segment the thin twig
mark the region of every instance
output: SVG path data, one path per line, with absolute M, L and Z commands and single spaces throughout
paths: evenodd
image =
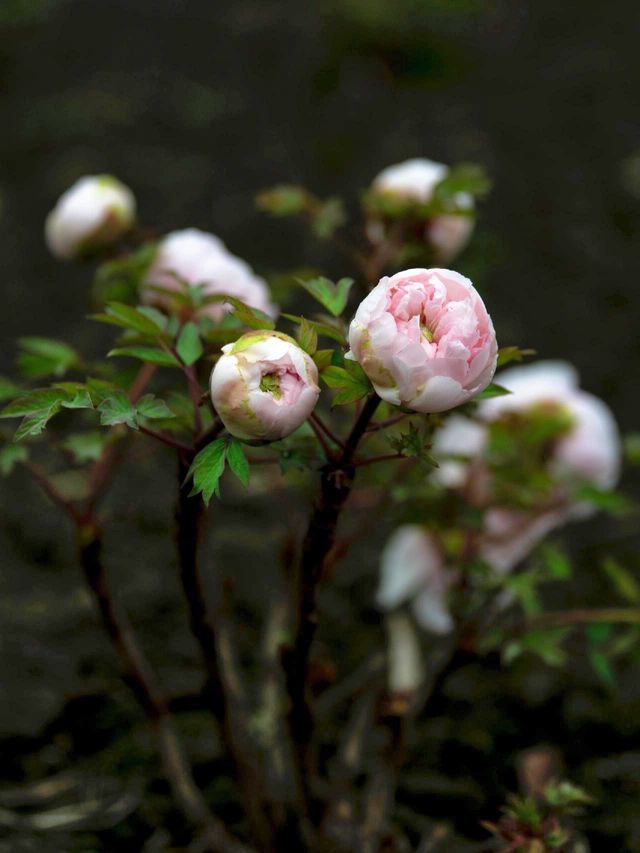
M 326 440 L 323 431 L 314 420 L 312 415 L 309 419 L 309 424 L 315 434 L 327 460 L 330 461 L 334 458 L 333 452 Z
M 169 447 L 184 452 L 189 452 L 193 449 L 190 446 L 171 437 L 139 424 L 138 428 L 140 432 L 151 437 Z
M 324 434 L 340 448 L 344 448 L 344 443 L 319 416 L 315 411 L 310 417 L 310 421 L 314 422 L 324 433 Z
M 387 454 L 354 461 L 354 467 L 358 468 L 361 467 L 376 463 L 404 458 L 404 455 L 400 453 L 395 453 L 391 454 Z

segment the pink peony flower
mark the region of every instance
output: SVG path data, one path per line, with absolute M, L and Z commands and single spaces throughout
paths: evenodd
M 45 240 L 52 254 L 61 259 L 71 259 L 85 252 L 114 242 L 134 224 L 136 205 L 134 196 L 127 186 L 109 175 L 84 176 L 64 192 L 47 218 L 45 224 Z
M 417 621 L 423 628 L 439 634 L 449 633 L 455 625 L 447 604 L 447 591 L 455 579 L 455 573 L 445 570 L 442 556 L 434 541 L 420 525 L 408 524 L 399 527 L 388 540 L 382 552 L 380 568 L 381 574 L 376 600 L 381 610 L 390 611 L 409 600 Z
M 422 158 L 416 158 L 385 168 L 373 181 L 372 188 L 375 193 L 394 196 L 425 204 L 432 200 L 435 187 L 447 176 L 449 169 L 446 165 Z M 473 197 L 467 193 L 461 192 L 455 195 L 455 204 L 460 213 L 441 214 L 425 221 L 424 239 L 432 248 L 435 260 L 439 263 L 446 263 L 461 251 L 468 242 L 474 227 L 474 204 Z M 377 230 L 373 227 L 367 231 L 375 243 Z M 379 236 L 384 236 L 384 230 Z
M 195 229 L 186 229 L 168 234 L 160 242 L 153 262 L 145 277 L 143 288 L 144 301 L 162 304 L 167 301 L 162 295 L 147 286 L 152 285 L 181 293 L 184 282 L 191 286 L 204 285 L 205 295 L 227 294 L 273 317 L 277 316 L 277 309 L 271 302 L 269 289 L 265 281 L 254 273 L 248 264 L 228 251 L 221 240 L 214 235 Z M 217 321 L 231 309 L 227 303 L 214 303 L 205 306 L 201 311 Z
M 409 269 L 384 278 L 360 304 L 349 329 L 350 357 L 358 361 L 371 380 L 377 393 L 387 402 L 425 413 L 443 412 L 465 402 L 487 387 L 496 368 L 497 346 L 493 325 L 482 300 L 470 281 L 454 271 L 442 269 Z
M 506 573 L 524 559 L 549 532 L 572 519 L 588 516 L 595 511 L 591 504 L 573 499 L 573 487 L 583 483 L 607 490 L 616 484 L 620 473 L 621 443 L 615 419 L 606 405 L 596 397 L 580 389 L 578 374 L 572 366 L 564 362 L 549 361 L 505 370 L 499 374 L 499 383 L 511 391 L 510 395 L 485 400 L 479 404 L 475 421 L 453 415 L 435 436 L 433 452 L 442 464 L 433 475 L 445 487 L 461 489 L 477 504 L 486 508 L 484 520 L 485 526 L 479 547 L 481 556 L 499 572 Z M 553 492 L 537 506 L 525 511 L 491 504 L 490 474 L 483 459 L 489 436 L 489 425 L 506 415 L 535 413 L 541 405 L 558 407 L 568 418 L 569 428 L 554 440 L 546 466 L 554 484 Z
M 281 332 L 249 332 L 235 342 L 222 348 L 223 354 L 213 369 L 211 376 L 211 395 L 214 406 L 228 431 L 233 435 L 244 440 L 273 441 L 283 438 L 293 432 L 309 417 L 315 406 L 320 392 L 317 367 L 309 355 L 302 350 L 295 341 Z

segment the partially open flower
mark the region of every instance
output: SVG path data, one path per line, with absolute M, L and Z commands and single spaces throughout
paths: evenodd
M 489 384 L 496 368 L 497 346 L 493 324 L 480 296 L 468 279 L 454 271 L 442 269 L 409 269 L 384 278 L 360 304 L 349 329 L 350 357 L 358 361 L 369 377 L 380 397 L 391 404 L 404 406 L 417 412 L 434 413 L 451 409 L 471 399 Z
M 223 347 L 223 354 L 213 369 L 211 376 L 211 395 L 214 406 L 228 431 L 238 438 L 249 441 L 273 441 L 283 438 L 293 432 L 309 417 L 315 406 L 320 392 L 317 367 L 309 355 L 302 350 L 294 340 L 280 332 L 249 332 L 234 343 Z
M 441 553 L 430 535 L 420 525 L 406 524 L 396 529 L 387 542 L 382 553 L 380 566 L 381 576 L 376 600 L 379 607 L 390 612 L 406 601 L 410 601 L 417 621 L 424 629 L 440 634 L 449 633 L 455 625 L 447 603 L 447 592 L 456 575 L 445 568 Z
M 234 297 L 251 307 L 262 311 L 270 316 L 275 317 L 278 311 L 271 301 L 269 289 L 265 281 L 256 275 L 246 262 L 229 252 L 221 240 L 212 234 L 191 228 L 170 233 L 160 241 L 154 260 L 145 277 L 143 288 L 143 298 L 148 302 L 166 305 L 169 300 L 162 292 L 153 290 L 153 286 L 178 293 L 184 292 L 184 285 L 196 286 L 201 284 L 205 296 L 224 294 Z M 230 310 L 230 305 L 223 303 L 212 303 L 202 307 L 201 311 L 217 321 Z
M 567 363 L 549 361 L 509 369 L 500 373 L 499 381 L 511 394 L 482 401 L 478 407 L 475 421 L 453 415 L 436 434 L 432 451 L 441 463 L 433 475 L 443 486 L 463 490 L 472 502 L 485 509 L 483 533 L 479 540 L 479 554 L 499 572 L 509 572 L 552 530 L 574 518 L 585 517 L 594 511 L 593 506 L 576 497 L 576 489 L 583 485 L 606 489 L 613 487 L 619 476 L 621 453 L 619 432 L 613 415 L 602 401 L 579 388 L 579 378 L 574 368 Z
M 386 168 L 373 180 L 372 189 L 374 193 L 383 196 L 411 201 L 421 204 L 427 204 L 432 201 L 435 188 L 448 174 L 449 169 L 446 165 L 423 158 L 414 158 Z M 431 247 L 435 261 L 439 263 L 447 263 L 464 248 L 472 233 L 475 221 L 473 196 L 465 192 L 460 192 L 454 196 L 455 212 L 443 213 L 424 219 L 424 239 Z M 368 230 L 369 236 L 375 240 L 375 222 Z
M 82 177 L 65 192 L 47 217 L 45 224 L 45 239 L 52 254 L 61 259 L 70 259 L 114 242 L 133 225 L 135 218 L 135 199 L 131 191 L 117 179 L 108 175 Z

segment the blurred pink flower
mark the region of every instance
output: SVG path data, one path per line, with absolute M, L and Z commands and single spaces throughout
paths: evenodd
M 136 212 L 135 199 L 131 190 L 115 178 L 108 175 L 94 175 L 81 178 L 64 192 L 47 218 L 45 224 L 45 240 L 52 254 L 61 259 L 71 259 L 85 252 L 114 242 L 134 224 Z
M 421 412 L 441 412 L 462 404 L 484 389 L 490 382 L 496 367 L 497 345 L 493 324 L 481 298 L 469 280 L 454 271 L 442 269 L 409 269 L 384 278 L 360 304 L 349 329 L 350 357 L 358 361 L 373 383 L 377 393 L 387 402 Z
M 277 308 L 272 304 L 269 289 L 265 281 L 256 275 L 247 263 L 229 252 L 221 240 L 212 234 L 191 228 L 173 232 L 165 236 L 158 245 L 155 257 L 143 283 L 143 298 L 148 302 L 161 304 L 167 301 L 162 294 L 152 290 L 150 285 L 181 293 L 184 283 L 193 286 L 202 285 L 206 296 L 227 294 L 273 317 L 277 316 Z M 205 306 L 201 311 L 217 321 L 231 309 L 228 304 L 214 303 Z
M 447 604 L 447 591 L 456 578 L 455 573 L 445 568 L 441 554 L 433 539 L 420 525 L 406 524 L 396 529 L 387 542 L 381 555 L 380 582 L 376 598 L 377 604 L 382 610 L 391 611 L 406 601 L 410 601 L 417 622 L 424 628 L 438 634 L 448 634 L 453 628 L 453 620 Z
M 395 196 L 426 204 L 432 200 L 435 187 L 447 176 L 449 169 L 446 165 L 423 158 L 414 158 L 386 168 L 373 180 L 372 188 L 375 193 Z M 427 220 L 425 224 L 424 239 L 433 248 L 435 262 L 447 263 L 465 247 L 474 228 L 474 204 L 473 197 L 467 193 L 461 192 L 454 197 L 455 204 L 460 213 L 441 214 Z M 374 226 L 367 231 L 375 242 L 376 230 Z
M 222 348 L 223 354 L 216 364 L 211 375 L 211 395 L 214 406 L 228 431 L 233 435 L 243 440 L 272 441 L 280 439 L 295 431 L 309 416 L 315 407 L 320 392 L 317 367 L 311 358 L 289 337 L 277 332 L 250 332 L 233 343 Z

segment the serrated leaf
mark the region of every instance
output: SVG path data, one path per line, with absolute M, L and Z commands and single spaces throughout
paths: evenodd
M 491 383 L 481 392 L 472 399 L 477 400 L 481 400 L 504 396 L 511 394 L 512 392 L 499 384 Z
M 147 394 L 140 399 L 136 406 L 136 410 L 137 414 L 148 419 L 159 419 L 172 418 L 175 416 L 164 400 L 157 398 L 152 394 Z
M 61 405 L 66 408 L 73 409 L 93 409 L 93 403 L 87 387 L 81 383 L 64 382 L 66 383 L 56 383 L 53 387 L 61 390 L 65 392 L 67 397 L 61 400 Z
M 240 300 L 232 296 L 224 294 L 217 294 L 205 298 L 202 302 L 203 305 L 222 303 L 227 303 L 233 307 L 233 316 L 243 325 L 251 329 L 261 330 L 262 329 L 271 330 L 275 328 L 275 324 L 272 318 L 265 313 L 248 305 Z
M 224 471 L 227 451 L 227 441 L 222 438 L 214 441 L 208 445 L 196 455 L 188 471 L 186 480 L 193 479 L 193 486 L 190 497 L 201 493 L 205 505 L 209 505 L 210 500 L 214 493 L 219 495 L 219 481 Z
M 340 316 L 346 307 L 350 290 L 354 282 L 352 278 L 342 278 L 335 284 L 328 279 L 322 276 L 311 280 L 300 282 L 303 287 L 334 316 Z
M 316 329 L 303 317 L 301 317 L 301 321 L 297 331 L 297 339 L 302 349 L 310 355 L 313 356 L 317 349 L 318 336 Z
M 68 370 L 79 367 L 81 362 L 80 357 L 74 349 L 62 341 L 41 337 L 24 337 L 19 339 L 18 344 L 22 350 L 17 357 L 17 364 L 21 372 L 26 376 L 33 379 L 42 378 L 46 376 L 63 376 Z
M 100 423 L 104 426 L 112 426 L 123 423 L 133 429 L 137 429 L 136 411 L 133 405 L 124 392 L 118 391 L 104 398 L 97 408 L 100 415 Z
M 78 464 L 83 464 L 95 461 L 101 456 L 107 441 L 107 434 L 96 430 L 82 433 L 77 433 L 70 435 L 62 442 L 62 446 L 72 454 L 74 461 Z
M 334 356 L 334 350 L 328 349 L 323 350 L 318 350 L 313 354 L 313 359 L 319 371 L 321 372 L 332 364 L 333 354 Z
M 176 350 L 179 356 L 187 366 L 193 365 L 202 355 L 204 350 L 201 342 L 198 328 L 194 322 L 187 322 L 183 327 L 178 337 L 176 345 Z
M 337 392 L 333 399 L 332 405 L 344 405 L 361 399 L 369 394 L 371 389 L 371 386 L 367 378 L 366 382 L 359 377 L 352 374 L 343 368 L 331 365 L 322 371 L 321 376 L 324 382 L 331 388 L 336 390 Z
M 135 346 L 122 347 L 111 350 L 107 355 L 110 357 L 118 356 L 135 358 L 148 363 L 169 367 L 180 367 L 179 361 L 171 353 L 161 349 L 148 346 L 139 345 Z
M 150 316 L 150 309 L 142 308 L 137 308 L 117 302 L 112 302 L 107 305 L 105 313 L 92 315 L 90 319 L 120 327 L 143 335 L 157 338 L 163 334 L 164 328 L 158 325 L 158 317 L 154 315 Z M 155 313 L 163 318 L 159 311 Z
M 26 416 L 21 423 L 14 436 L 14 441 L 19 441 L 27 437 L 34 437 L 40 435 L 44 430 L 48 422 L 54 415 L 58 413 L 61 407 L 61 403 L 57 401 L 47 408 Z
M 509 363 L 516 362 L 522 362 L 525 357 L 536 355 L 536 351 L 532 349 L 521 349 L 516 346 L 508 346 L 506 347 L 501 347 L 498 352 L 497 367 L 501 367 Z
M 12 471 L 16 465 L 28 459 L 28 450 L 24 445 L 8 444 L 0 449 L 0 474 L 7 477 Z
M 346 341 L 344 334 L 340 329 L 327 323 L 307 319 L 306 322 L 313 327 L 318 336 L 327 337 L 343 345 Z M 295 315 L 284 313 L 281 316 L 299 325 L 301 324 L 303 318 Z
M 98 407 L 101 402 L 112 394 L 122 391 L 115 383 L 105 380 L 89 377 L 86 381 L 86 386 L 90 394 L 94 407 Z
M 50 387 L 52 388 L 36 389 L 18 398 L 7 405 L 0 413 L 0 418 L 4 418 L 28 416 L 48 409 L 55 403 L 67 398 L 66 392 L 60 388 Z
M 226 458 L 230 468 L 243 485 L 247 487 L 249 482 L 250 474 L 250 467 L 242 445 L 236 438 L 232 439 L 227 448 L 227 454 Z

